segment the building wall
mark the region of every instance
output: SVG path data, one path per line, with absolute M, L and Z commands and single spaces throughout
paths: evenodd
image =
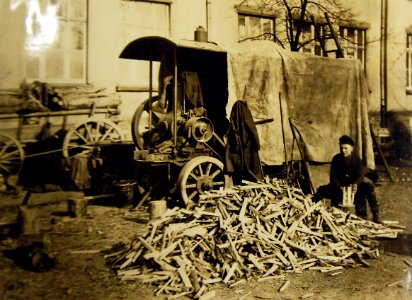
M 392 1 L 388 0 L 388 26 L 387 30 L 388 34 L 387 41 L 387 110 L 392 111 L 412 111 L 412 95 L 407 95 L 406 90 L 406 29 L 412 26 L 412 1 L 408 0 Z M 370 99 L 369 108 L 372 113 L 377 113 L 380 109 L 380 101 L 381 97 L 380 88 L 381 79 L 380 72 L 381 27 L 381 0 L 368 0 L 366 1 L 352 1 L 351 5 L 358 14 L 357 19 L 368 22 L 370 26 L 367 33 L 368 38 L 367 55 L 367 77 L 371 94 Z
M 171 16 L 172 24 L 172 36 L 173 38 L 194 40 L 194 31 L 198 26 L 207 27 L 206 16 L 206 0 L 178 0 L 174 1 L 173 0 Z
M 380 34 L 381 36 L 380 27 L 380 20 L 381 16 L 380 9 L 380 4 L 381 0 L 367 0 L 365 1 L 350 1 L 352 2 L 351 6 L 354 14 L 357 21 L 363 22 L 369 25 L 366 35 L 367 35 L 366 60 L 366 69 L 365 71 L 370 94 L 368 106 L 369 110 L 376 113 L 380 111 L 380 100 L 381 96 L 380 91 Z
M 88 66 L 88 82 L 98 86 L 102 86 L 106 87 L 111 91 L 115 90 L 118 78 L 118 71 L 117 62 L 122 46 L 120 45 L 119 36 L 120 1 L 114 0 L 105 0 L 102 6 L 102 1 L 96 0 L 89 0 L 88 25 L 88 52 L 87 56 Z
M 407 95 L 405 87 L 406 85 L 406 55 L 405 51 L 406 47 L 406 29 L 412 27 L 412 1 L 408 0 L 404 0 L 402 1 L 389 1 L 388 12 L 388 110 L 401 111 L 412 111 L 412 95 Z
M 0 29 L 2 33 L 0 36 L 0 89 L 17 89 L 21 81 L 24 77 L 24 62 L 23 58 L 25 49 L 24 46 L 26 31 L 24 21 L 26 14 L 25 7 L 22 5 L 14 9 L 10 9 L 10 1 L 0 1 Z
M 119 84 L 122 71 L 119 67 L 119 54 L 126 45 L 120 36 L 120 26 L 124 1 L 118 0 L 88 0 L 88 29 L 87 82 L 99 87 L 106 87 L 108 91 L 115 91 Z M 198 25 L 208 29 L 209 40 L 222 45 L 226 45 L 237 42 L 238 32 L 237 13 L 234 7 L 238 0 L 219 1 L 215 0 L 173 0 L 171 5 L 170 22 L 171 26 L 170 37 L 181 39 L 193 39 L 194 31 Z M 388 32 L 388 110 L 405 110 L 412 111 L 412 95 L 407 95 L 405 88 L 405 80 L 406 69 L 405 65 L 406 29 L 412 26 L 412 0 L 407 0 L 389 1 Z M 0 2 L 0 28 L 2 32 L 0 36 L 0 89 L 16 89 L 25 78 L 24 56 L 25 52 L 25 34 L 26 2 L 22 1 L 15 9 L 11 5 L 17 1 L 5 0 Z M 366 70 L 370 93 L 369 108 L 371 112 L 379 112 L 380 106 L 380 10 L 381 0 L 368 0 L 358 1 L 347 1 L 357 15 L 355 19 L 370 24 L 367 34 L 367 66 Z M 121 92 L 124 103 L 122 107 L 124 117 L 129 121 L 137 105 L 147 97 L 147 93 Z

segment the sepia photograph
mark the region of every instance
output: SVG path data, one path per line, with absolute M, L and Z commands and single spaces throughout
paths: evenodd
M 210 300 L 297 299 L 412 299 L 412 175 L 412 0 L 0 0 L 0 211 L 0 299 L 11 300 L 41 299 L 98 300 L 188 299 Z

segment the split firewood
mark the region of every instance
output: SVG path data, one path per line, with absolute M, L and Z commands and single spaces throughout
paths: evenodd
M 388 284 L 388 287 L 390 287 L 398 285 L 398 284 L 402 283 L 402 280 L 401 280 Z
M 289 286 L 290 285 L 290 281 L 289 280 L 285 282 L 279 290 L 281 292 L 285 291 Z
M 69 253 L 74 254 L 94 254 L 99 253 L 103 250 L 97 249 L 92 249 L 88 250 L 73 250 Z
M 280 180 L 268 179 L 261 183 L 245 182 L 243 186 L 234 187 L 224 191 L 210 191 L 201 196 L 199 203 L 190 210 L 176 207 L 168 210 L 162 217 L 149 222 L 146 233 L 137 237 L 130 246 L 112 255 L 104 255 L 111 262 L 119 277 L 124 280 L 138 280 L 156 286 L 156 295 L 165 294 L 169 298 L 187 295 L 201 299 L 209 297 L 208 289 L 212 285 L 219 282 L 228 284 L 231 288 L 243 283 L 246 279 L 255 278 L 259 281 L 272 280 L 282 280 L 285 272 L 299 273 L 306 269 L 337 275 L 344 267 L 369 266 L 367 259 L 379 257 L 376 238 L 396 238 L 398 233 L 402 231 L 401 226 L 393 221 L 386 224 L 378 224 L 364 220 L 335 208 L 326 207 L 323 202 L 315 203 L 299 189 L 291 186 Z M 287 280 L 281 289 L 285 290 L 290 283 Z
M 314 296 L 316 294 L 312 293 L 306 293 L 308 294 L 304 294 L 301 298 L 302 299 L 306 299 Z
M 409 266 L 407 267 L 411 267 L 412 269 L 412 262 L 406 259 L 404 259 L 404 262 Z

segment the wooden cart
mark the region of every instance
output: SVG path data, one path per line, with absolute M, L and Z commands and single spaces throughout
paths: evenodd
M 37 112 L 22 114 L 0 114 L 0 174 L 5 177 L 18 174 L 22 167 L 25 156 L 25 145 L 36 141 L 36 137 L 47 122 L 51 123 L 51 132 L 56 132 L 61 129 L 67 130 L 67 134 L 65 135 L 62 148 L 54 151 L 62 151 L 62 155 L 70 164 L 70 158 L 81 153 L 90 153 L 95 145 L 104 141 L 121 141 L 123 138 L 121 131 L 112 118 L 117 113 L 117 109 L 107 108 L 92 108 L 88 109 L 68 110 L 57 111 Z M 44 153 L 37 153 L 36 155 L 41 155 Z

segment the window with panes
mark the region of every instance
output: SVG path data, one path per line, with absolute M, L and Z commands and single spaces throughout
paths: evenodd
M 170 36 L 170 18 L 171 0 L 158 0 L 154 1 L 136 0 L 132 1 L 126 0 L 121 1 L 120 14 L 120 51 L 129 43 L 134 40 L 141 37 L 150 35 L 168 37 Z M 149 62 L 145 61 L 140 61 L 125 59 L 119 59 L 118 65 L 120 77 L 119 78 L 118 89 L 133 87 L 140 87 L 147 88 L 147 76 L 149 73 Z M 154 73 L 154 80 L 157 79 L 158 63 L 154 63 L 153 69 Z M 158 82 L 155 80 L 154 84 Z
M 86 80 L 86 52 L 87 36 L 86 32 L 87 20 L 87 0 L 35 0 L 28 2 L 28 11 L 26 22 L 27 34 L 25 47 L 26 47 L 25 73 L 28 80 L 39 80 L 54 83 L 84 83 Z
M 254 15 L 250 15 L 241 13 L 238 13 L 238 33 L 239 41 L 250 39 L 255 39 L 274 40 L 275 28 L 274 22 L 274 18 Z
M 343 51 L 344 57 L 352 58 L 356 58 L 360 60 L 364 66 L 365 65 L 366 57 L 366 30 L 359 28 L 355 28 L 340 26 L 340 38 L 341 36 L 340 44 Z
M 412 33 L 408 33 L 407 35 L 406 52 L 406 86 L 408 93 L 412 93 Z
M 317 39 L 316 40 L 315 30 L 313 24 L 309 22 L 300 22 L 297 20 L 294 21 L 294 35 L 296 35 L 296 32 L 299 25 L 301 29 L 301 33 L 299 41 L 300 41 L 300 47 L 299 51 L 302 52 L 307 53 L 311 53 L 317 55 L 322 55 L 322 51 L 319 43 Z M 320 25 L 320 33 L 323 34 L 323 26 Z

